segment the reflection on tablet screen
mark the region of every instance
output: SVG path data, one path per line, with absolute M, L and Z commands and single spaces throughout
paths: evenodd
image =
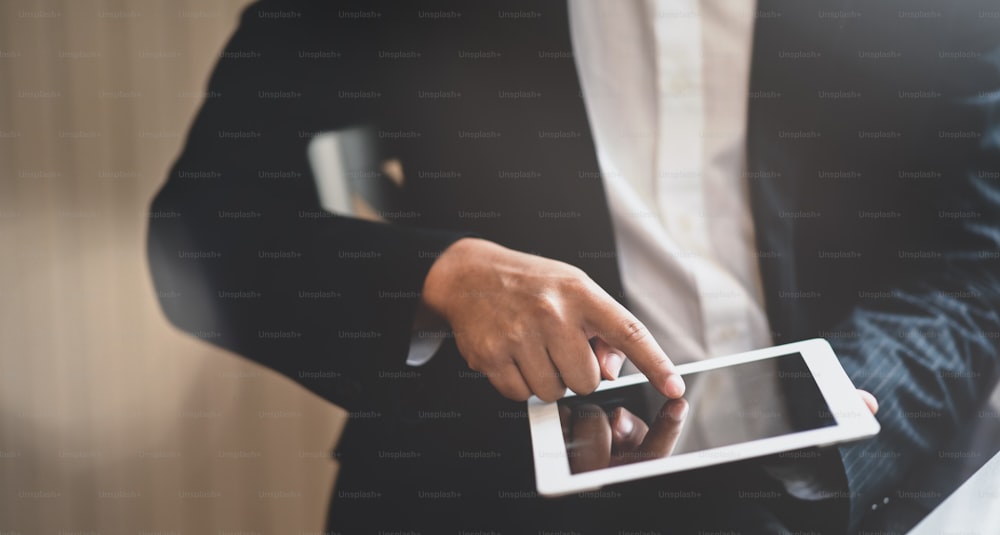
M 834 425 L 830 411 L 801 355 L 795 353 L 778 357 L 684 375 L 687 391 L 683 399 L 671 400 L 664 397 L 647 383 L 598 392 L 590 395 L 564 398 L 557 403 L 571 471 L 578 473 L 714 448 Z

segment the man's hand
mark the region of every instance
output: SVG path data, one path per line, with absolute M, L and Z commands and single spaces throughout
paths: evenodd
M 877 414 L 879 405 L 877 399 L 869 392 L 864 390 L 858 389 L 858 393 L 864 403 L 869 410 L 873 415 Z
M 445 319 L 454 331 L 458 348 L 470 368 L 484 374 L 501 394 L 515 400 L 526 400 L 532 393 L 547 402 L 561 398 L 567 387 L 579 394 L 591 393 L 602 378 L 616 379 L 625 356 L 629 358 L 660 392 L 673 399 L 684 394 L 684 383 L 674 366 L 643 325 L 581 270 L 569 264 L 511 250 L 485 240 L 464 237 L 447 248 L 433 265 L 425 280 L 422 297 L 424 305 Z

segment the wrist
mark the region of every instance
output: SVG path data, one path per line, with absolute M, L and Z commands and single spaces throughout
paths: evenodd
M 447 307 L 449 300 L 449 290 L 453 288 L 461 273 L 462 267 L 466 265 L 470 252 L 480 246 L 485 240 L 474 238 L 461 238 L 447 247 L 433 263 L 424 280 L 421 297 L 422 304 L 430 311 L 437 315 L 447 319 Z

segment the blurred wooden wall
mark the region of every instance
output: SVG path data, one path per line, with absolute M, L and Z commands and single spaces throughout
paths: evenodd
M 328 455 L 343 422 L 343 412 L 270 372 L 173 330 L 158 310 L 144 255 L 148 203 L 178 153 L 210 71 L 246 0 L 40 1 L 1 0 L 0 5 L 0 533 L 58 533 L 62 532 L 293 533 L 321 531 L 336 467 Z

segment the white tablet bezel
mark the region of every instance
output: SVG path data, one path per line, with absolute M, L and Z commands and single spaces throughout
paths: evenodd
M 880 426 L 856 391 L 826 339 L 818 338 L 680 365 L 678 371 L 685 374 L 797 353 L 801 354 L 833 416 L 835 425 L 672 456 L 660 459 L 571 474 L 556 402 L 545 402 L 534 396 L 527 402 L 537 486 L 540 495 L 553 496 L 596 490 L 605 485 L 811 447 L 826 446 L 867 437 L 877 434 Z M 629 386 L 648 381 L 643 374 L 634 374 L 611 381 L 603 381 L 596 391 L 602 391 Z

